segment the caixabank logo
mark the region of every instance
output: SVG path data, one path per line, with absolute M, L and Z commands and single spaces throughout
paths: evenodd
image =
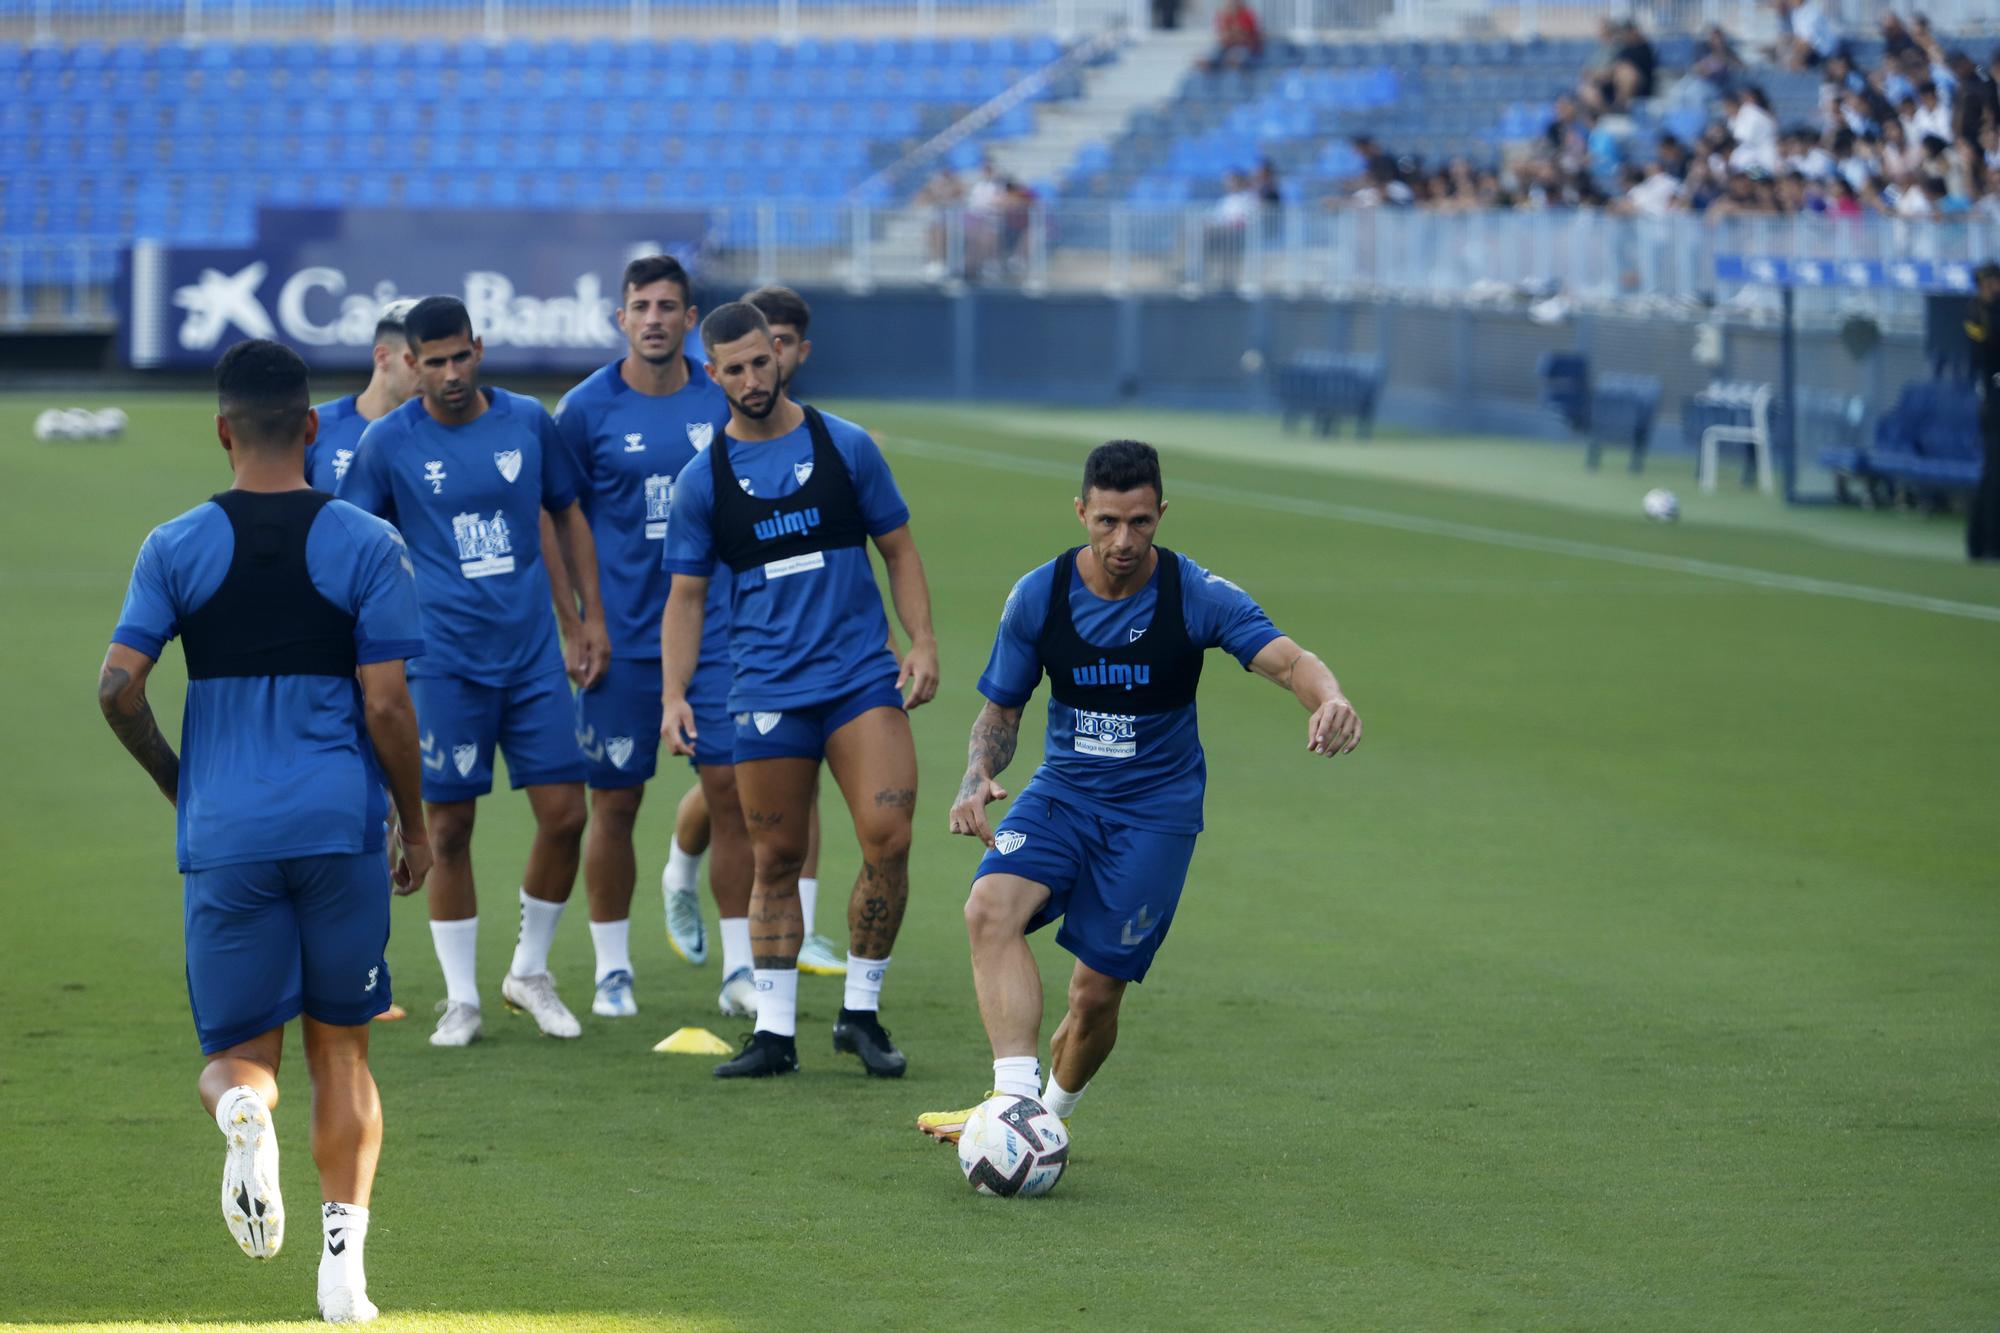
M 545 217 L 524 226 L 514 219 L 481 215 L 447 236 L 415 219 L 405 230 L 385 215 L 263 213 L 263 239 L 249 249 L 184 249 L 142 240 L 132 246 L 121 287 L 127 360 L 135 368 L 209 367 L 227 346 L 249 338 L 274 338 L 292 345 L 315 367 L 359 370 L 365 366 L 383 307 L 399 299 L 445 293 L 463 299 L 491 363 L 499 367 L 564 369 L 597 365 L 624 342 L 615 324 L 619 275 L 626 261 L 642 253 L 675 253 L 689 263 L 700 246 L 699 225 L 680 218 L 658 229 L 672 234 L 652 240 L 636 228 L 626 237 L 569 236 Z

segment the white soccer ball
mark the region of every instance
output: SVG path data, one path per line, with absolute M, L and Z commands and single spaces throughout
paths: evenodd
M 1647 491 L 1642 500 L 1642 510 L 1649 519 L 1662 522 L 1670 522 L 1678 519 L 1680 510 L 1677 498 L 1673 492 L 1662 488 L 1655 488 Z
M 109 407 L 94 413 L 96 432 L 99 438 L 114 439 L 123 435 L 128 423 L 127 415 L 121 408 Z
M 978 1193 L 1003 1197 L 1034 1197 L 1048 1193 L 1062 1176 L 1068 1163 L 1069 1141 L 1064 1124 L 1035 1098 L 1001 1093 L 982 1103 L 969 1114 L 958 1142 L 959 1163 L 968 1182 Z
M 78 440 L 88 440 L 96 437 L 98 430 L 97 413 L 85 408 L 73 407 L 63 411 L 64 427 L 58 438 Z
M 67 428 L 65 414 L 59 409 L 46 409 L 37 415 L 33 424 L 33 434 L 38 441 L 48 441 L 63 438 L 63 433 Z

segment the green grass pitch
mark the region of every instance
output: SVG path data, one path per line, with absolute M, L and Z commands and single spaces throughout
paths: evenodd
M 717 1084 L 706 1060 L 648 1053 L 675 1025 L 712 1025 L 718 975 L 670 956 L 653 883 L 684 770 L 669 766 L 641 818 L 637 1021 L 585 1020 L 583 1041 L 551 1043 L 497 1006 L 529 820 L 520 797 L 489 798 L 477 837 L 490 1039 L 462 1053 L 424 1045 L 440 981 L 419 902 L 399 902 L 389 960 L 411 1022 L 377 1028 L 374 1053 L 389 1123 L 369 1249 L 371 1290 L 393 1328 L 890 1328 L 1989 1329 L 2000 1314 L 2000 1124 L 2000 779 L 2000 575 L 1842 535 L 1915 528 L 1889 515 L 1752 520 L 1763 501 L 1686 496 L 1689 521 L 1670 529 L 1638 518 L 1636 480 L 1573 481 L 1575 456 L 1547 449 L 1551 499 L 1451 484 L 1452 467 L 1391 476 L 1383 459 L 1507 458 L 1506 447 L 1385 442 L 1346 455 L 1237 418 L 845 404 L 881 436 L 912 506 L 933 585 L 946 679 L 915 722 L 923 769 L 911 906 L 884 1013 L 913 1066 L 904 1082 L 871 1082 L 826 1047 L 838 983 L 804 979 L 800 1078 L 752 1086 Z M 0 398 L 0 735 L 6 898 L 0 960 L 0 1321 L 268 1325 L 312 1316 L 314 1265 L 304 1063 L 293 1039 L 280 1112 L 294 1244 L 267 1267 L 245 1262 L 216 1218 L 217 1136 L 196 1105 L 169 812 L 97 717 L 92 681 L 144 532 L 228 482 L 201 396 L 133 400 L 123 443 L 38 445 L 27 423 L 51 399 Z M 990 1079 L 958 914 L 976 848 L 943 832 L 994 619 L 1012 579 L 1076 538 L 1068 506 L 1086 444 L 1117 432 L 1163 443 L 1171 508 L 1162 537 L 1251 590 L 1285 630 L 1332 661 L 1367 723 L 1355 757 L 1309 759 L 1297 703 L 1212 657 L 1201 708 L 1211 776 L 1206 832 L 1172 939 L 1127 1007 L 1120 1048 L 1079 1111 L 1076 1165 L 1052 1197 L 1027 1204 L 974 1198 L 912 1117 L 977 1097 Z M 578 893 L 554 960 L 571 1005 L 586 1009 L 591 960 Z M 821 927 L 838 938 L 854 844 L 830 819 Z M 178 735 L 180 655 L 170 649 L 153 693 L 164 726 Z M 1053 1029 L 1066 960 L 1040 940 Z M 1010 789 L 1028 777 L 1041 728 L 1033 708 Z

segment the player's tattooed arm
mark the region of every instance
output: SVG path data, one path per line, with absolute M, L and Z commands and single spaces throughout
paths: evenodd
M 977 837 L 991 846 L 993 837 L 986 815 L 986 806 L 1008 794 L 994 779 L 1009 766 L 1016 751 L 1022 708 L 1005 708 L 989 700 L 984 704 L 972 727 L 968 748 L 968 767 L 950 814 L 950 832 Z
M 145 683 L 155 660 L 126 645 L 113 643 L 100 670 L 98 689 L 100 708 L 115 735 L 155 783 L 171 804 L 176 802 L 180 760 L 160 730 L 145 693 Z
M 1361 720 L 1326 662 L 1282 634 L 1266 645 L 1249 664 L 1253 672 L 1291 691 L 1309 712 L 1308 749 L 1314 753 L 1329 757 L 1352 752 L 1362 735 Z

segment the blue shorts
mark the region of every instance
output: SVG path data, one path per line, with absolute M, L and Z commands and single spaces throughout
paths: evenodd
M 566 675 L 557 667 L 536 680 L 508 686 L 490 686 L 451 676 L 417 677 L 410 681 L 422 746 L 422 796 L 427 801 L 439 803 L 473 800 L 492 791 L 495 745 L 505 754 L 511 787 L 584 782 L 587 770 L 579 747 L 571 693 Z
M 824 760 L 828 737 L 865 712 L 884 707 L 903 708 L 903 698 L 891 678 L 826 702 L 777 712 L 756 711 L 735 713 L 733 721 L 734 761 L 739 764 L 756 760 L 789 757 Z
M 995 832 L 996 844 L 981 860 L 974 879 L 991 874 L 1014 875 L 1048 887 L 1051 897 L 1027 924 L 1030 933 L 1061 917 L 1057 942 L 1086 965 L 1103 974 L 1130 982 L 1142 981 L 1170 927 L 1194 851 L 1197 835 L 1148 830 L 1113 822 L 1042 796 L 1019 798 Z
M 235 864 L 189 873 L 183 878 L 187 983 L 203 1054 L 215 1054 L 304 1014 L 325 1024 L 361 1026 L 390 1007 L 392 992 L 385 952 L 390 927 L 390 886 L 385 852 L 376 851 Z
M 640 786 L 655 775 L 660 742 L 662 681 L 659 660 L 613 659 L 606 674 L 593 688 L 575 693 L 575 738 L 586 765 L 588 786 L 596 791 Z
M 733 677 L 733 670 L 727 661 L 713 666 L 699 667 L 689 685 L 687 697 L 694 712 L 697 731 L 695 753 L 689 763 L 695 768 L 732 765 L 735 761 L 735 722 L 726 704 Z

